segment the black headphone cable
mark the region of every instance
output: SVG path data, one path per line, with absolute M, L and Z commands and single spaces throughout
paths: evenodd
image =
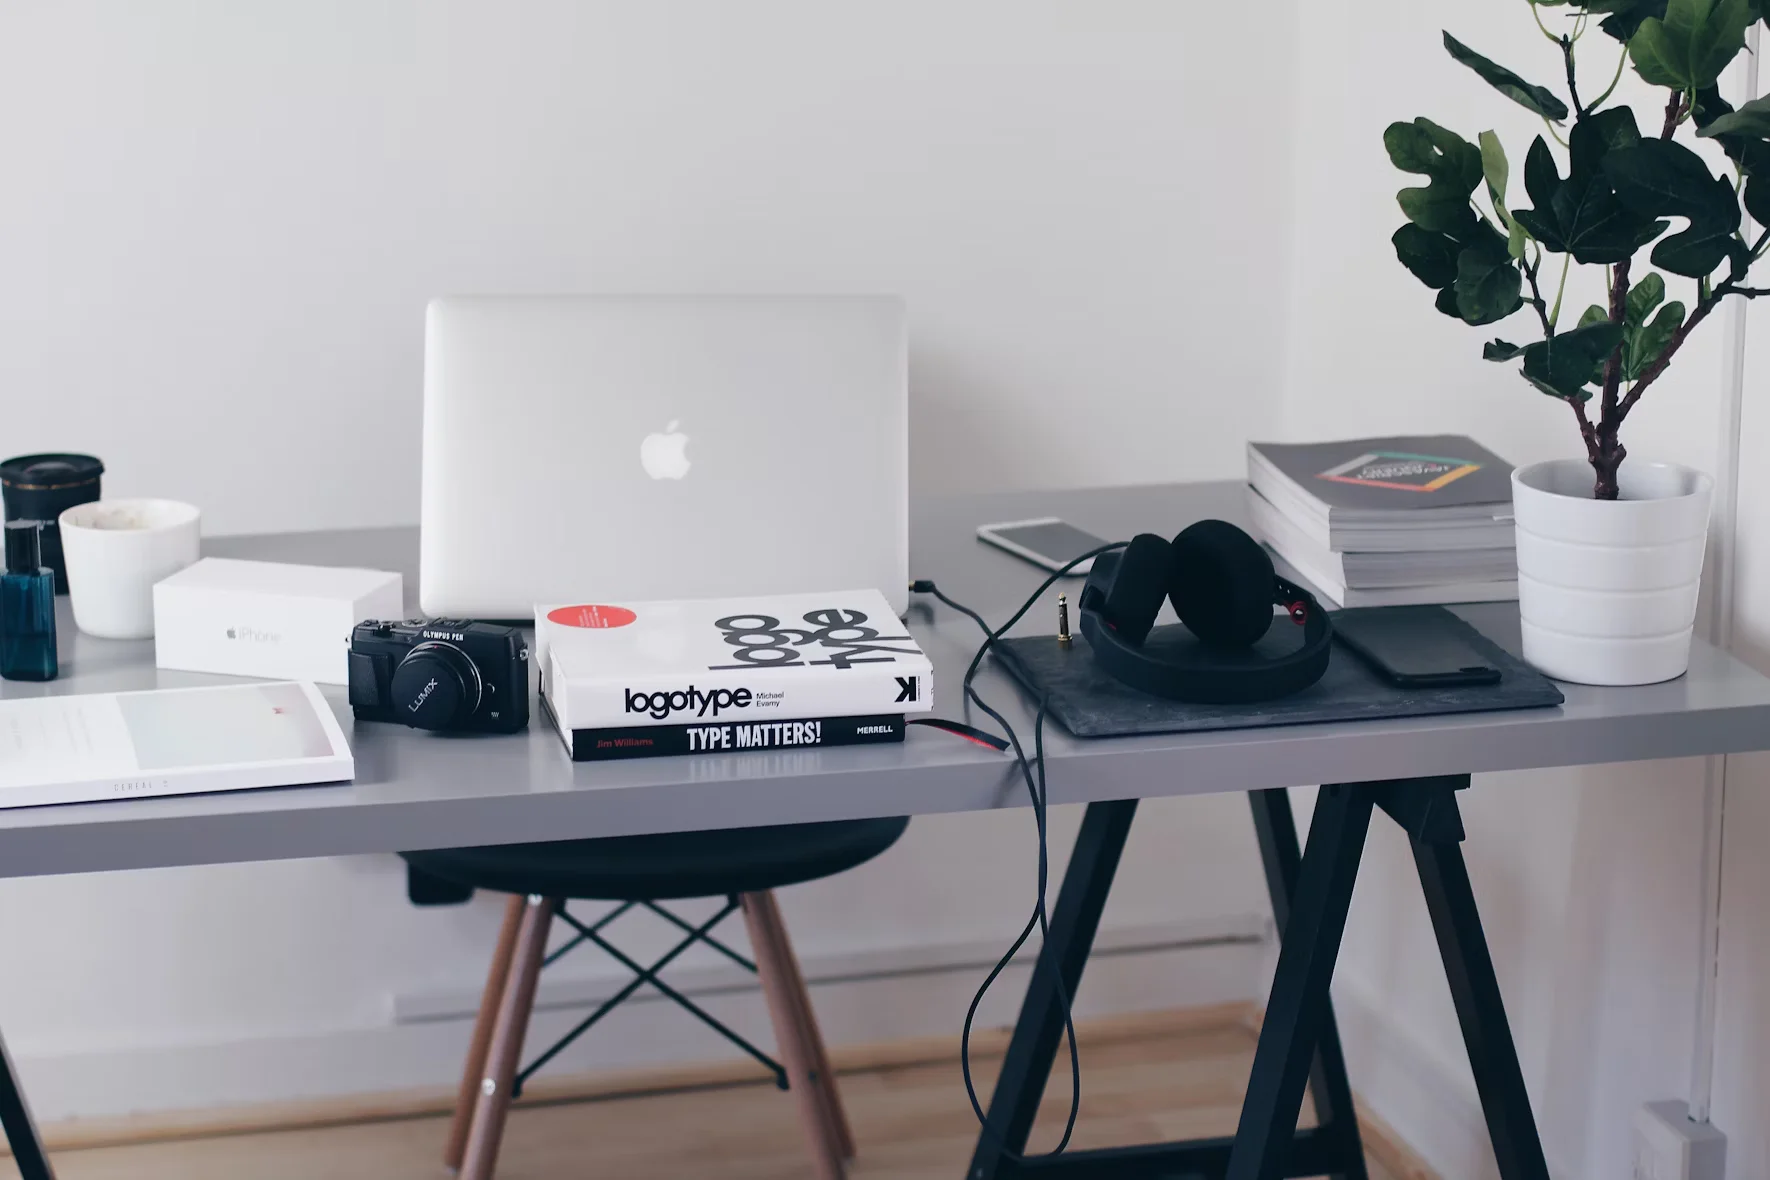
M 1029 759 L 1014 728 L 1002 714 L 984 700 L 974 687 L 974 679 L 987 652 L 1032 609 L 1053 584 L 1080 564 L 1102 554 L 1124 548 L 1127 542 L 1114 542 L 1081 554 L 1053 572 L 1003 625 L 993 630 L 980 613 L 944 594 L 932 580 L 914 580 L 909 587 L 913 593 L 925 593 L 971 619 L 986 635 L 969 665 L 962 681 L 964 697 L 991 718 L 1006 734 L 1031 800 L 1038 840 L 1037 892 L 1034 912 L 1011 945 L 986 976 L 969 1005 L 961 1035 L 961 1068 L 968 1099 L 983 1131 L 1006 1157 L 1016 1162 L 1035 1157 L 1017 1153 L 1004 1142 L 980 1103 L 970 1067 L 969 1044 L 976 1013 L 989 989 L 1027 943 L 1036 928 L 1042 936 L 1037 960 L 1052 972 L 1063 1017 L 1071 1070 L 1072 1096 L 1064 1131 L 1056 1147 L 1048 1155 L 1062 1154 L 1070 1142 L 1079 1113 L 1081 1078 L 1071 1000 L 1058 963 L 1046 957 L 1050 952 L 1048 903 L 1048 795 L 1042 731 L 1049 704 L 1041 698 L 1034 719 L 1034 757 Z

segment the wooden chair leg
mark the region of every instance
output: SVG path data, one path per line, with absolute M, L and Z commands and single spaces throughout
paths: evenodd
M 794 972 L 771 893 L 742 894 L 742 906 L 761 985 L 769 1008 L 780 1054 L 799 1113 L 819 1180 L 842 1180 L 845 1174 L 843 1145 L 821 1087 L 816 1084 L 817 1067 L 813 1050 L 799 1014 L 791 982 Z
M 802 1029 L 810 1050 L 815 1073 L 815 1082 L 824 1100 L 827 1113 L 845 1159 L 854 1159 L 856 1151 L 852 1130 L 841 1099 L 836 1075 L 831 1066 L 806 983 L 795 954 L 776 898 L 771 891 L 766 896 L 781 956 L 789 971 L 789 984 Z
M 515 951 L 518 931 L 525 908 L 525 898 L 520 895 L 510 895 L 507 899 L 503 921 L 493 954 L 466 1058 L 444 1155 L 445 1166 L 452 1171 L 458 1170 L 462 1163 L 473 1113 L 479 1093 L 494 1025 Z
M 533 1006 L 549 928 L 557 901 L 530 894 L 524 901 L 507 980 L 502 991 L 467 1139 L 461 1172 L 462 1180 L 492 1180 L 512 1096 L 511 1092 Z

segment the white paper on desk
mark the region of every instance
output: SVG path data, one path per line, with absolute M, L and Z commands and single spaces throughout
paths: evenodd
M 0 701 L 0 807 L 340 781 L 353 777 L 354 763 L 336 718 L 314 684 L 301 682 L 277 682 L 121 693 L 56 696 Z

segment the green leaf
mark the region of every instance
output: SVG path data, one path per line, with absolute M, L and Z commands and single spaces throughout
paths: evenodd
M 1761 226 L 1770 226 L 1770 175 L 1751 175 L 1745 184 L 1743 203 L 1747 213 Z
M 1555 164 L 1553 154 L 1542 136 L 1538 134 L 1527 154 L 1525 168 L 1525 181 L 1526 191 L 1536 206 L 1547 209 L 1552 203 L 1553 198 L 1561 183 L 1559 172 Z
M 1633 285 L 1626 298 L 1625 321 L 1628 326 L 1637 329 L 1643 325 L 1652 311 L 1662 303 L 1665 297 L 1665 286 L 1663 278 L 1655 272 L 1651 272 Z
M 1509 316 L 1521 306 L 1521 275 L 1518 265 L 1506 252 L 1502 244 L 1498 249 L 1490 245 L 1471 246 L 1458 255 L 1455 287 L 1458 313 L 1467 324 L 1480 325 L 1496 322 Z
M 1770 96 L 1764 96 L 1750 101 L 1737 109 L 1719 116 L 1700 128 L 1697 133 L 1699 137 L 1714 138 L 1725 135 L 1740 135 L 1755 138 L 1770 138 Z
M 1452 318 L 1461 319 L 1457 306 L 1456 288 L 1452 285 L 1446 287 L 1438 293 L 1434 306 L 1439 312 Z
M 1456 134 L 1424 118 L 1417 118 L 1411 122 L 1395 122 L 1385 130 L 1384 143 L 1393 164 L 1401 170 L 1434 178 L 1445 177 L 1472 190 L 1482 178 L 1482 163 L 1479 149 Z
M 1514 72 L 1499 65 L 1463 44 L 1446 31 L 1442 34 L 1444 47 L 1453 59 L 1469 68 L 1500 92 L 1534 113 L 1557 122 L 1565 120 L 1569 113 L 1567 105 L 1550 90 L 1527 82 Z
M 1623 327 L 1605 320 L 1577 328 L 1530 345 L 1522 350 L 1524 377 L 1541 391 L 1564 400 L 1584 402 L 1592 395 L 1584 387 L 1591 379 L 1595 368 L 1616 348 L 1622 337 Z
M 1713 138 L 1745 176 L 1770 175 L 1770 143 L 1763 138 L 1740 132 L 1719 131 L 1711 134 L 1711 128 L 1726 117 L 1734 113 L 1734 108 L 1720 96 L 1717 88 L 1712 87 L 1696 92 L 1693 107 L 1693 121 L 1700 136 Z
M 1730 182 L 1713 176 L 1699 156 L 1683 145 L 1664 140 L 1646 140 L 1604 156 L 1603 169 L 1622 205 L 1641 217 L 1684 217 L 1690 222 L 1685 230 L 1658 243 L 1652 256 L 1654 264 L 1664 270 L 1689 277 L 1706 277 L 1728 258 L 1740 220 L 1739 204 Z
M 1570 173 L 1563 181 L 1546 142 L 1539 135 L 1526 158 L 1525 185 L 1536 207 L 1512 210 L 1512 216 L 1550 252 L 1571 253 L 1577 263 L 1607 266 L 1628 258 L 1669 226 L 1621 203 L 1602 164 L 1613 154 L 1633 150 L 1641 143 L 1631 110 L 1624 106 L 1581 118 L 1570 135 Z
M 1428 186 L 1402 189 L 1397 200 L 1408 220 L 1428 231 L 1459 236 L 1472 231 L 1477 220 L 1469 199 L 1482 178 L 1481 151 L 1458 135 L 1421 117 L 1411 123 L 1395 122 L 1384 132 L 1384 144 L 1396 168 L 1430 178 Z
M 1525 249 L 1526 242 L 1531 238 L 1524 226 L 1508 216 L 1509 227 L 1508 238 L 1508 255 L 1516 260 L 1522 259 Z
M 1511 221 L 1505 206 L 1509 177 L 1509 166 L 1503 146 L 1494 132 L 1490 130 L 1479 133 L 1478 141 L 1483 173 L 1494 210 L 1504 224 L 1509 228 Z
M 1599 26 L 1603 32 L 1621 42 L 1626 42 L 1631 39 L 1645 20 L 1649 18 L 1663 18 L 1666 10 L 1666 0 L 1599 0 L 1586 5 L 1587 11 L 1611 13 Z
M 1476 215 L 1469 205 L 1467 193 L 1459 194 L 1436 179 L 1428 186 L 1402 189 L 1398 194 L 1398 202 L 1405 216 L 1416 225 L 1434 232 L 1456 235 L 1466 232 L 1476 220 Z
M 1521 355 L 1524 351 L 1523 347 L 1516 345 L 1497 338 L 1483 347 L 1483 359 L 1501 362 L 1513 359 Z
M 1652 85 L 1684 90 L 1698 90 L 1714 85 L 1721 73 L 1745 45 L 1745 31 L 1758 18 L 1750 0 L 1668 0 L 1663 18 L 1645 18 L 1627 44 L 1639 76 Z
M 1397 230 L 1391 240 L 1401 263 L 1430 289 L 1439 290 L 1450 286 L 1456 281 L 1458 270 L 1458 256 L 1462 248 L 1455 238 L 1429 231 L 1410 223 Z
M 1582 315 L 1576 327 L 1585 328 L 1598 323 L 1609 322 L 1609 312 L 1605 307 L 1595 304 L 1589 306 Z M 1607 356 L 1599 358 L 1588 378 L 1589 383 L 1602 384 Z
M 1683 324 L 1686 309 L 1680 301 L 1672 301 L 1664 306 L 1656 317 L 1630 334 L 1625 344 L 1623 372 L 1624 378 L 1631 381 L 1637 379 L 1658 359 L 1673 336 Z
M 1579 120 L 1569 135 L 1570 176 L 1578 178 L 1589 176 L 1600 168 L 1603 157 L 1613 151 L 1639 143 L 1642 138 L 1632 108 L 1623 105 L 1592 113 Z

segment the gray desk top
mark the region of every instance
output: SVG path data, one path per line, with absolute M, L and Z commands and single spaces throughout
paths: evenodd
M 357 754 L 357 780 L 350 784 L 0 811 L 0 876 L 361 853 L 416 848 L 1022 806 L 1026 795 L 1009 759 L 937 731 L 913 730 L 902 746 L 751 753 L 574 765 L 540 714 L 525 734 L 447 738 L 383 724 L 354 725 L 340 688 L 327 690 Z M 1567 703 L 1559 709 L 1088 741 L 1047 725 L 1050 791 L 1058 803 L 1659 758 L 1770 748 L 1770 680 L 1705 644 L 1697 643 L 1688 677 L 1631 690 L 1566 686 Z M 1243 518 L 1240 484 L 1205 484 L 952 498 L 921 503 L 912 514 L 912 570 L 997 621 L 1037 586 L 1041 571 L 974 540 L 977 524 L 1053 513 L 1108 538 L 1145 530 L 1167 534 L 1200 517 Z M 62 604 L 63 678 L 44 686 L 0 681 L 0 697 L 192 685 L 223 679 L 154 669 L 151 642 L 100 641 L 75 632 Z M 210 539 L 204 549 L 212 554 L 401 570 L 415 591 L 415 528 Z M 908 622 L 936 665 L 936 713 L 963 717 L 958 682 L 979 638 L 969 621 L 925 599 L 913 605 Z M 1030 738 L 1030 714 L 1004 673 L 992 668 L 979 678 L 980 691 Z M 1516 609 L 1499 604 L 1458 608 L 1466 618 L 1513 651 L 1517 648 Z M 1028 633 L 1054 630 L 1054 609 L 1041 606 L 1022 625 Z

